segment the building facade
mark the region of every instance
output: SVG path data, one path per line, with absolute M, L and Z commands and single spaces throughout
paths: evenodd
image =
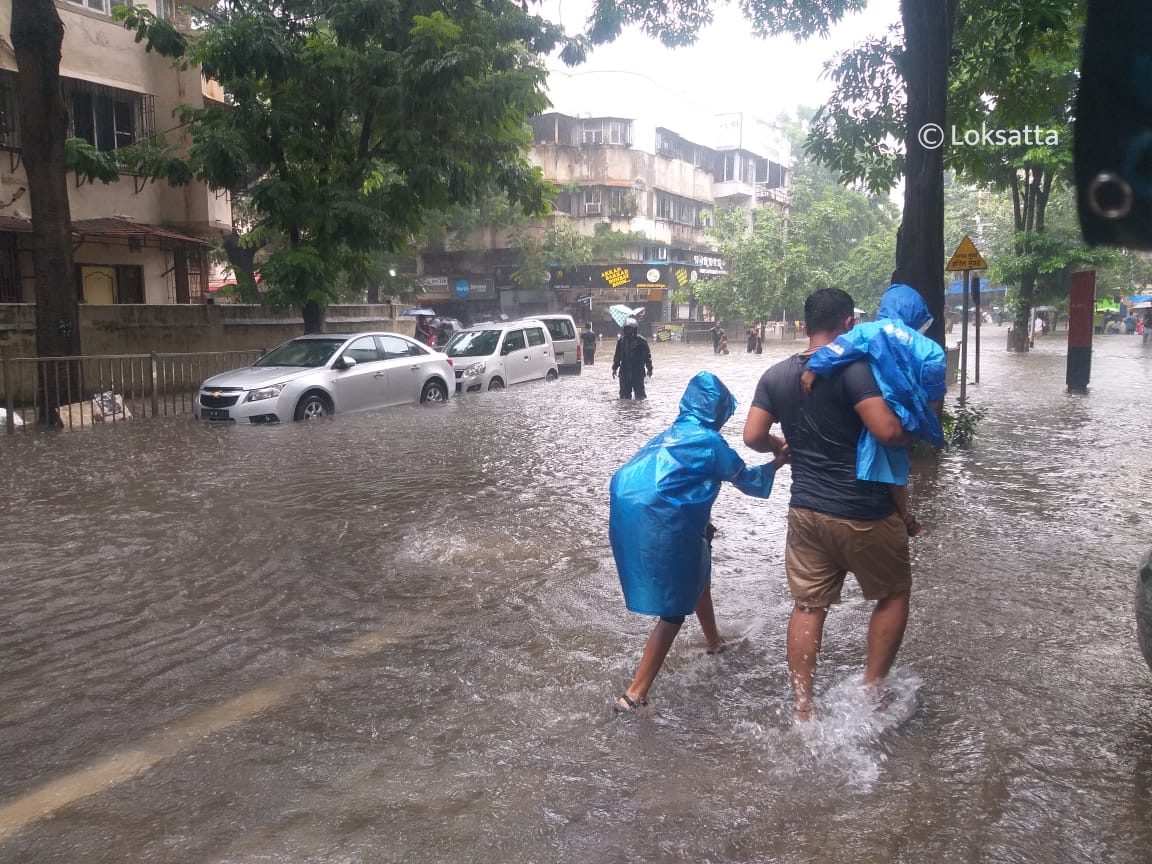
M 786 208 L 791 159 L 787 141 L 776 129 L 745 114 L 709 115 L 678 100 L 645 97 L 661 94 L 653 82 L 630 80 L 615 86 L 601 78 L 577 94 L 556 86 L 554 75 L 549 85 L 554 104 L 567 103 L 567 111 L 551 111 L 532 119 L 533 143 L 529 158 L 558 189 L 550 221 L 565 220 L 579 233 L 592 237 L 600 225 L 639 238 L 616 256 L 569 269 L 552 268 L 549 288 L 524 288 L 514 277 L 521 264 L 505 233 L 490 229 L 472 233 L 455 251 L 425 250 L 422 256 L 422 300 L 433 304 L 437 311 L 467 320 L 502 314 L 516 316 L 566 310 L 584 320 L 602 321 L 602 309 L 617 303 L 646 307 L 648 321 L 695 317 L 694 282 L 727 272 L 708 234 L 717 208 L 771 206 Z M 670 304 L 673 293 L 687 302 Z M 593 112 L 572 110 L 591 104 Z
M 232 212 L 228 194 L 213 192 L 198 180 L 180 188 L 124 173 L 116 183 L 83 183 L 75 174 L 68 177 L 77 290 L 80 301 L 93 304 L 155 304 L 204 302 L 208 295 L 209 263 L 207 253 L 214 239 L 231 230 Z M 181 70 L 134 41 L 134 35 L 109 17 L 118 0 L 56 0 L 65 28 L 60 69 L 71 137 L 81 139 L 102 152 L 148 142 L 186 148 L 188 140 L 173 112 L 180 105 L 203 105 L 208 100 L 223 101 L 223 93 L 195 69 Z M 11 45 L 0 40 L 0 303 L 32 303 L 36 297 L 31 245 L 31 215 L 21 148 L 20 91 L 15 58 Z M 187 19 L 172 0 L 141 0 L 159 16 L 186 27 Z M 11 27 L 12 0 L 0 0 L 0 33 L 9 34 Z

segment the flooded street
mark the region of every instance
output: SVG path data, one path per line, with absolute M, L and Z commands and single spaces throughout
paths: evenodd
M 0 864 L 276 862 L 788 862 L 1149 862 L 1152 851 L 1152 677 L 1137 650 L 1132 602 L 1139 559 L 1151 544 L 1152 489 L 1145 443 L 1152 425 L 1152 349 L 1136 337 L 1096 337 L 1090 393 L 1065 393 L 1064 331 L 1042 340 L 1028 357 L 1005 354 L 1003 329 L 985 328 L 980 384 L 968 386 L 969 399 L 988 410 L 973 447 L 917 469 L 909 492 L 925 533 L 913 541 L 914 603 L 891 710 L 875 716 L 856 697 L 868 608 L 850 578 L 843 605 L 830 614 L 818 677 L 819 722 L 793 729 L 783 638 L 790 602 L 783 572 L 788 469 L 767 502 L 725 488 L 715 507 L 714 595 L 722 634 L 737 644 L 723 656 L 706 656 L 697 624 L 687 622 L 652 692 L 654 716 L 614 720 L 609 706 L 630 678 L 652 621 L 625 611 L 606 537 L 610 475 L 674 417 L 685 383 L 703 367 L 719 374 L 741 401 L 725 435 L 752 462 L 739 437 L 759 373 L 803 343 L 768 343 L 764 355 L 713 356 L 708 346 L 656 345 L 646 403 L 619 402 L 610 375 L 610 341 L 583 376 L 462 398 L 445 407 L 412 407 L 274 427 L 203 426 L 187 418 L 159 418 L 56 434 L 0 435 L 4 538 L 0 567 Z

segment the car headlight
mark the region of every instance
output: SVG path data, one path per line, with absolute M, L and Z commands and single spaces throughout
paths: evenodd
M 465 368 L 462 372 L 462 377 L 466 378 L 475 377 L 482 374 L 486 371 L 486 362 L 477 362 Z
M 285 385 L 282 383 L 256 389 L 249 391 L 245 401 L 252 402 L 278 397 L 283 389 Z

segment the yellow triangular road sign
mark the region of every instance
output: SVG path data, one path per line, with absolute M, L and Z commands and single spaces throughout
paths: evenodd
M 957 271 L 987 269 L 987 265 L 969 237 L 965 235 L 956 250 L 946 267 L 946 271 L 952 272 Z

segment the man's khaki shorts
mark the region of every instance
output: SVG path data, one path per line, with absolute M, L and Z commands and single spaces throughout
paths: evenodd
M 801 508 L 789 508 L 786 547 L 786 572 L 790 590 L 796 605 L 806 608 L 822 608 L 840 602 L 841 590 L 847 571 L 854 574 L 866 599 L 873 601 L 911 590 L 911 570 L 907 530 L 902 519 L 895 513 L 881 520 L 854 520 L 840 518 Z

